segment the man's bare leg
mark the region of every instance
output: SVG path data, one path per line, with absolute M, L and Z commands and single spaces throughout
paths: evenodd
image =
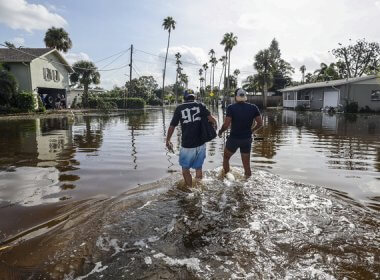
M 224 150 L 223 163 L 223 168 L 226 175 L 230 170 L 230 168 L 229 161 L 230 159 L 234 153 L 230 152 L 229 150 L 225 148 Z
M 196 174 L 195 178 L 199 180 L 201 180 L 203 176 L 202 171 L 202 169 L 196 169 Z
M 244 170 L 245 174 L 245 177 L 248 178 L 251 176 L 250 158 L 250 153 L 241 153 L 241 157 Z
M 182 172 L 186 185 L 189 187 L 192 187 L 192 177 L 190 171 L 190 169 L 184 169 L 183 167 Z

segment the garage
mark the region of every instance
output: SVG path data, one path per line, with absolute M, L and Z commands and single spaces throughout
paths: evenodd
M 339 91 L 335 90 L 329 90 L 324 92 L 323 105 L 323 107 L 338 107 L 339 93 Z
M 39 87 L 38 89 L 38 93 L 41 98 L 42 102 L 43 102 L 46 109 L 59 109 L 66 108 L 66 91 L 65 89 L 51 88 L 47 88 Z

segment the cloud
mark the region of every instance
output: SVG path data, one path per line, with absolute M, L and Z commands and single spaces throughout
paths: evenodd
M 22 29 L 30 32 L 33 30 L 45 30 L 52 26 L 61 27 L 67 25 L 66 20 L 61 16 L 56 13 L 49 11 L 44 5 L 38 4 L 31 4 L 24 0 L 0 0 L 0 22 L 4 23 L 13 29 Z
M 375 6 L 379 8 L 380 10 L 380 1 L 376 1 L 375 4 Z
M 80 60 L 90 60 L 90 59 L 89 55 L 83 52 L 75 53 L 70 52 L 68 53 L 63 53 L 63 55 L 69 64 L 72 64 Z

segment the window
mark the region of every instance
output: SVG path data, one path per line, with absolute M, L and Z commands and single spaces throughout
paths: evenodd
M 380 101 L 380 90 L 373 90 L 371 96 L 371 101 Z
M 50 81 L 53 80 L 55 82 L 61 81 L 60 80 L 59 72 L 56 70 L 52 70 L 48 68 L 43 68 L 43 77 L 46 81 Z

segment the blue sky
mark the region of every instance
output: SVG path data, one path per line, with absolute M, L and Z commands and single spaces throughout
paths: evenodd
M 371 41 L 380 41 L 380 35 L 377 30 L 380 8 L 380 0 L 318 0 L 238 0 L 234 1 L 220 0 L 195 0 L 191 1 L 179 0 L 156 1 L 152 0 L 129 1 L 115 0 L 69 0 L 61 1 L 41 0 L 0 0 L 0 42 L 7 40 L 26 47 L 44 47 L 43 40 L 46 29 L 52 26 L 62 26 L 68 31 L 73 42 L 73 47 L 66 56 L 70 63 L 82 58 L 95 61 L 127 49 L 132 42 L 136 48 L 157 55 L 163 55 L 166 47 L 167 33 L 161 26 L 163 18 L 171 15 L 178 23 L 172 34 L 171 47 L 169 54 L 172 58 L 177 50 L 183 54 L 183 60 L 202 65 L 208 60 L 207 54 L 211 47 L 215 49 L 218 57 L 224 54 L 219 42 L 225 32 L 234 32 L 238 37 L 238 44 L 232 52 L 232 69 L 241 69 L 240 81 L 254 72 L 252 65 L 254 56 L 259 50 L 268 46 L 272 38 L 276 37 L 279 42 L 283 57 L 295 67 L 294 79 L 300 79 L 299 67 L 304 63 L 308 71 L 314 71 L 321 62 L 329 62 L 334 59 L 329 53 L 339 42 L 348 43 L 349 39 L 356 40 L 364 37 Z M 152 75 L 160 81 L 163 67 L 162 59 L 136 51 L 135 55 L 136 65 L 134 75 Z M 127 78 L 128 68 L 101 73 L 102 87 L 111 88 L 114 84 L 122 85 Z M 190 76 L 190 86 L 194 88 L 199 84 L 198 66 L 184 63 L 184 71 Z M 116 68 L 129 62 L 130 56 L 126 53 L 106 68 Z M 167 83 L 173 83 L 175 75 L 173 62 L 169 61 L 167 79 Z M 100 69 L 113 60 L 111 59 L 97 64 Z

